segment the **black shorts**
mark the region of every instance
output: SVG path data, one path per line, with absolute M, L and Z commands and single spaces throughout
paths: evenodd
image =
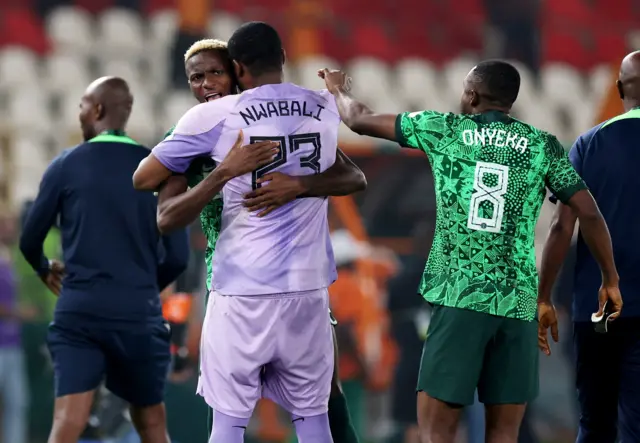
M 107 389 L 134 406 L 143 407 L 155 405 L 163 402 L 165 383 L 171 359 L 170 352 L 170 330 L 167 323 L 159 322 L 137 330 L 105 330 L 82 327 L 70 327 L 52 323 L 47 334 L 47 344 L 53 360 L 54 370 L 55 396 L 59 397 L 95 390 L 104 379 Z

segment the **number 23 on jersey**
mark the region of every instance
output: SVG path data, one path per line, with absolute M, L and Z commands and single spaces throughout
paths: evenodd
M 292 134 L 287 137 L 283 136 L 277 136 L 273 137 L 265 136 L 251 136 L 249 142 L 251 144 L 264 141 L 270 141 L 279 142 L 279 151 L 272 162 L 253 171 L 252 176 L 252 189 L 256 189 L 261 186 L 257 180 L 275 169 L 287 163 L 288 154 L 291 154 L 299 150 L 303 145 L 307 144 L 311 145 L 312 150 L 310 154 L 299 159 L 301 167 L 311 169 L 315 175 L 321 172 L 320 160 L 321 156 L 321 141 L 319 133 L 308 133 L 304 134 Z

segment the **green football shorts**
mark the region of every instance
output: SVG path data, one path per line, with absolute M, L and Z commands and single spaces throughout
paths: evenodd
M 496 316 L 470 310 L 436 305 L 433 308 L 422 355 L 417 389 L 426 393 L 431 397 L 456 406 L 466 406 L 474 403 L 474 391 L 478 389 L 479 400 L 485 404 L 523 404 L 534 400 L 538 393 L 539 385 L 538 366 L 539 352 L 537 344 L 537 323 Z

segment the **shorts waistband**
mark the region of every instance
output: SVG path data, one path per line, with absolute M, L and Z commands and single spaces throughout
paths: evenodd
M 236 297 L 240 298 L 263 299 L 274 299 L 295 298 L 299 298 L 317 295 L 320 293 L 326 293 L 327 288 L 318 288 L 318 289 L 296 292 L 277 293 L 271 294 L 243 295 L 226 295 L 221 293 L 214 290 L 210 291 L 210 295 L 216 295 L 224 297 Z

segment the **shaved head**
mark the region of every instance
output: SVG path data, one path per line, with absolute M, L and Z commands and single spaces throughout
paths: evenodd
M 84 94 L 91 99 L 95 104 L 103 106 L 105 114 L 114 117 L 118 117 L 113 114 L 118 114 L 126 119 L 128 119 L 133 103 L 133 98 L 130 92 L 128 84 L 124 79 L 117 77 L 103 77 L 96 80 L 90 84 Z
M 102 77 L 91 83 L 87 88 L 81 100 L 80 122 L 85 140 L 89 140 L 104 131 L 111 130 L 124 131 L 132 109 L 133 98 L 128 85 L 124 79 L 117 77 Z
M 620 97 L 624 101 L 625 109 L 629 110 L 640 105 L 640 51 L 636 51 L 627 55 L 622 61 L 617 85 Z

